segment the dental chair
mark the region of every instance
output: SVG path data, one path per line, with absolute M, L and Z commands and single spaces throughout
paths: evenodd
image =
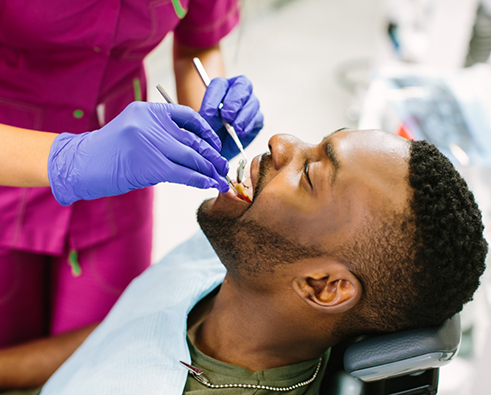
M 333 347 L 319 395 L 433 395 L 437 393 L 438 386 L 439 368 L 448 363 L 457 353 L 460 345 L 461 337 L 460 316 L 457 314 L 439 327 L 411 330 L 365 338 L 358 341 L 344 342 Z

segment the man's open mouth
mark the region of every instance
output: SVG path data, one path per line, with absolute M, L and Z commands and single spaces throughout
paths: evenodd
M 236 190 L 237 191 L 234 191 L 239 198 L 247 202 L 247 203 L 251 203 L 253 199 L 253 190 L 251 181 L 250 170 L 250 165 L 245 171 L 244 178 L 241 183 L 234 182 L 234 186 Z

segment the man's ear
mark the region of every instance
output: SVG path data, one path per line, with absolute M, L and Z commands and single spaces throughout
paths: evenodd
M 293 289 L 309 306 L 318 311 L 329 314 L 337 314 L 346 312 L 357 304 L 361 297 L 363 291 L 361 283 L 355 275 L 343 264 L 335 262 L 329 262 L 320 270 L 311 271 L 302 276 L 295 277 L 292 282 Z

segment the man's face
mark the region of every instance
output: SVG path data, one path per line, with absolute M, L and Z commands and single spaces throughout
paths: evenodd
M 317 256 L 324 252 L 335 251 L 350 237 L 355 237 L 367 231 L 365 224 L 377 215 L 403 211 L 407 205 L 410 191 L 406 180 L 409 145 L 407 141 L 388 132 L 340 130 L 327 137 L 318 145 L 307 144 L 290 135 L 274 135 L 269 142 L 270 153 L 255 157 L 251 164 L 251 187 L 253 191 L 253 202 L 249 204 L 239 198 L 231 191 L 204 202 L 198 212 L 198 221 L 223 262 L 230 271 L 243 269 L 249 272 L 264 269 L 274 270 L 274 265 Z

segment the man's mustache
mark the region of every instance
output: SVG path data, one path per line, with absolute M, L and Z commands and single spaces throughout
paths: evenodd
M 253 201 L 250 206 L 252 206 L 264 187 L 266 183 L 265 177 L 267 174 L 273 163 L 271 153 L 266 151 L 261 157 L 259 166 L 258 177 L 254 190 L 254 196 Z

